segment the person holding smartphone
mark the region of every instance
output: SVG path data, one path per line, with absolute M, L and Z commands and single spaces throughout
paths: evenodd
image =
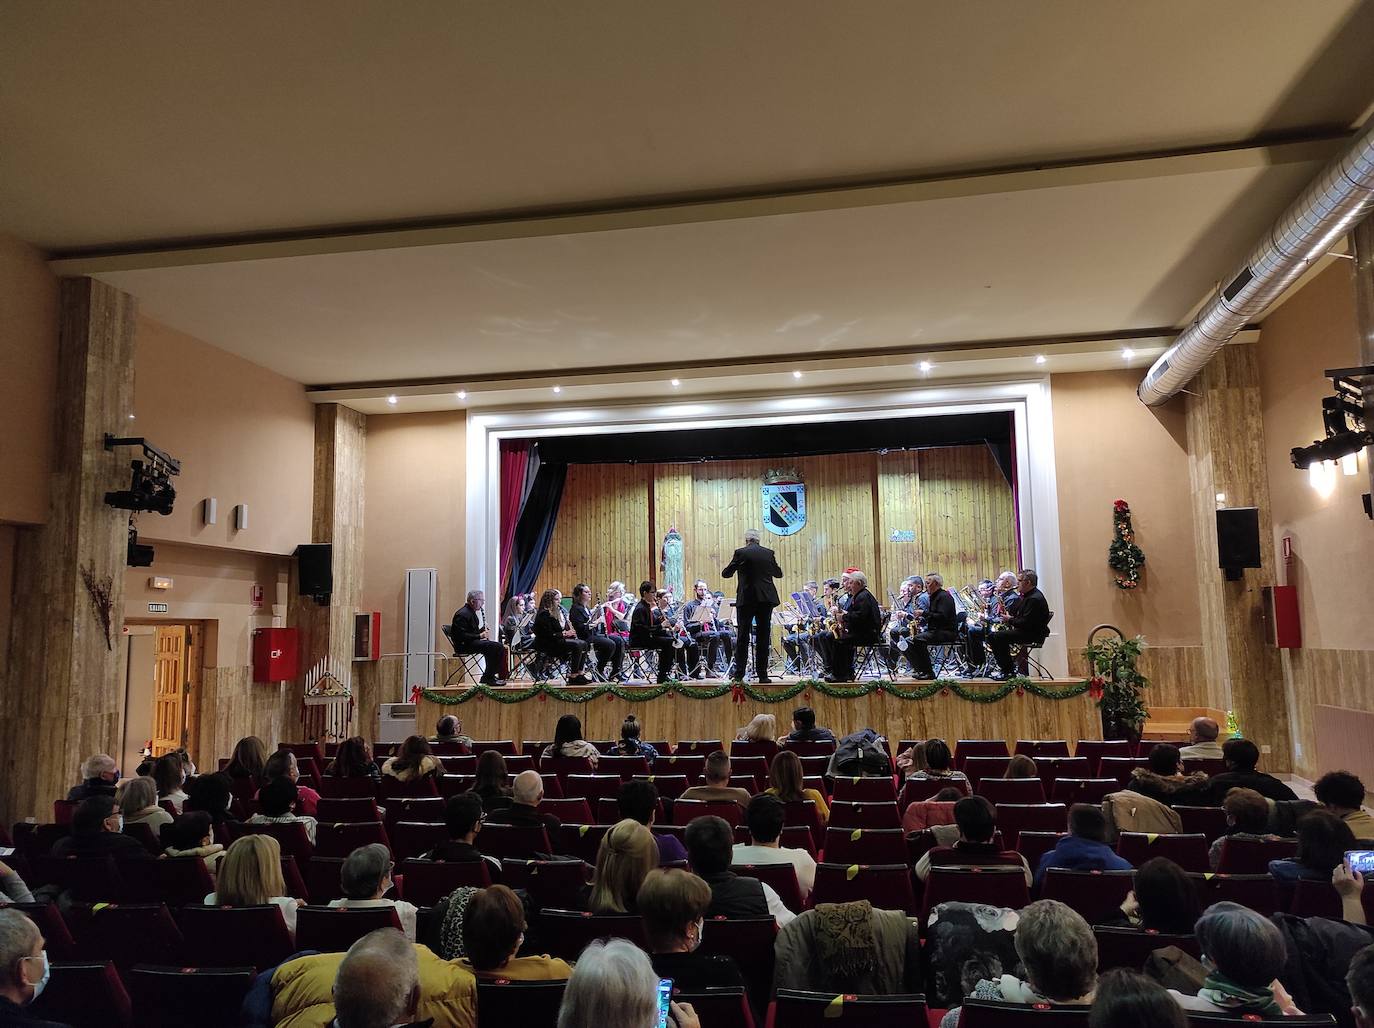
M 623 939 L 593 941 L 582 952 L 568 981 L 558 1019 L 558 1028 L 702 1028 L 691 1004 L 672 1001 L 673 980 L 658 978 L 645 951 Z

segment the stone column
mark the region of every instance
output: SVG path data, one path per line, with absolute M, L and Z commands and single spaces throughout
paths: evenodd
M 47 523 L 18 531 L 8 667 L 0 670 L 0 813 L 6 824 L 32 816 L 46 822 L 52 818 L 52 799 L 62 798 L 77 779 L 80 761 L 95 752 L 117 753 L 121 732 L 121 677 L 118 658 L 123 619 L 128 513 L 105 505 L 105 492 L 129 487 L 132 450 L 105 450 L 104 434 L 128 435 L 131 425 L 136 304 L 129 295 L 90 278 L 63 279 L 60 286 L 58 378 L 54 425 L 34 425 L 34 430 L 55 432 Z
M 1289 771 L 1292 765 L 1289 713 L 1279 652 L 1267 642 L 1263 613 L 1262 587 L 1276 582 L 1272 523 L 1265 457 L 1257 352 L 1253 346 L 1242 344 L 1224 346 L 1187 388 L 1186 416 L 1204 655 L 1207 673 L 1229 698 L 1244 735 L 1260 745 L 1266 770 Z M 1218 564 L 1215 511 L 1218 506 L 1253 506 L 1258 508 L 1262 568 L 1244 571 L 1242 581 L 1226 582 Z

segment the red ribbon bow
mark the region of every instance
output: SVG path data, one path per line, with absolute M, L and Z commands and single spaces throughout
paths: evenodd
M 742 683 L 732 683 L 731 687 L 731 694 L 732 702 L 736 704 L 742 704 L 746 702 L 747 698 Z
M 413 685 L 410 695 L 410 703 L 418 703 L 421 697 L 421 687 L 418 685 Z
M 1100 676 L 1095 676 L 1088 682 L 1088 691 L 1091 698 L 1095 699 L 1101 699 L 1104 693 L 1105 680 Z

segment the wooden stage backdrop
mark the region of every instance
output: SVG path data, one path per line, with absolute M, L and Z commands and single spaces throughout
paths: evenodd
M 766 470 L 776 467 L 797 469 L 806 484 L 807 525 L 792 537 L 765 536 L 764 543 L 777 551 L 787 593 L 854 565 L 869 574 L 870 587 L 883 605 L 907 574 L 941 571 L 948 586 L 960 586 L 1019 566 L 1012 491 L 986 445 L 967 445 L 898 451 L 838 454 L 809 457 L 657 464 L 586 464 L 570 466 L 557 524 L 537 589 L 558 588 L 567 595 L 579 580 L 602 594 L 610 580 L 624 580 L 632 594 L 644 577 L 660 582 L 659 557 L 662 540 L 672 524 L 684 535 L 686 584 L 699 577 L 733 597 L 733 584 L 719 577 L 747 527 L 762 528 L 761 488 Z M 914 542 L 892 542 L 894 531 L 914 532 Z

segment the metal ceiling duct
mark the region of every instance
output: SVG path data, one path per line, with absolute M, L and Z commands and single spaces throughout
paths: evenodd
M 1326 168 L 1272 226 L 1245 263 L 1151 367 L 1136 391 L 1146 405 L 1158 406 L 1177 394 L 1206 364 L 1214 354 L 1269 305 L 1315 261 L 1330 251 L 1374 206 L 1374 119 L 1370 120 L 1348 152 Z

